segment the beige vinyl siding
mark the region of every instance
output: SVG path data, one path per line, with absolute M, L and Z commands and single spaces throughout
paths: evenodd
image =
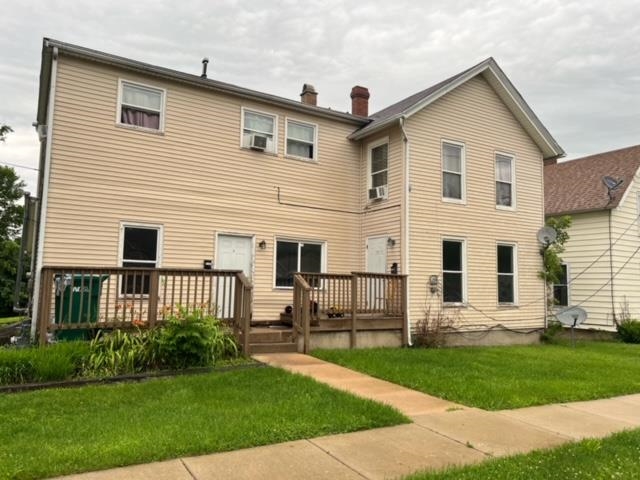
M 619 316 L 623 308 L 623 304 L 627 303 L 632 318 L 640 318 L 640 250 L 640 228 L 638 224 L 638 199 L 640 176 L 636 173 L 636 177 L 625 193 L 625 197 L 618 207 L 612 211 L 612 240 L 617 242 L 613 249 L 613 273 L 619 272 L 614 280 L 614 302 L 616 313 Z
M 254 269 L 254 320 L 273 320 L 292 299 L 290 290 L 274 290 L 274 250 L 276 237 L 326 242 L 327 270 L 334 272 L 360 270 L 364 266 L 359 256 L 353 254 L 354 246 L 362 244 L 358 216 L 278 204 L 276 187 L 280 186 L 282 202 L 358 212 L 362 201 L 358 186 L 361 180 L 361 159 L 360 146 L 345 139 L 354 129 L 352 125 L 244 100 L 62 56 L 59 60 L 53 138 L 51 174 L 44 248 L 44 265 L 113 266 L 118 262 L 119 224 L 123 221 L 163 225 L 164 230 L 162 261 L 164 267 L 201 268 L 203 259 L 215 259 L 215 233 L 234 233 L 254 236 L 256 244 L 263 240 L 268 244 L 266 250 L 256 249 Z M 166 89 L 165 134 L 148 133 L 116 125 L 117 90 L 119 78 Z M 278 115 L 278 156 L 240 148 L 241 107 Z M 285 117 L 318 124 L 318 163 L 284 158 Z
M 609 256 L 606 252 L 609 246 L 608 225 L 609 211 L 599 211 L 572 215 L 572 225 L 569 230 L 569 237 L 565 251 L 562 255 L 563 261 L 569 265 L 570 272 L 569 301 L 570 305 L 578 305 L 587 311 L 588 318 L 584 326 L 595 327 L 608 327 L 613 326 L 610 285 L 604 286 L 610 277 L 610 269 Z M 594 293 L 603 286 L 599 293 Z
M 401 274 L 401 250 L 402 246 L 401 235 L 402 170 L 402 150 L 403 146 L 401 133 L 398 127 L 392 127 L 376 135 L 363 140 L 361 171 L 362 196 L 361 200 L 365 206 L 362 218 L 362 250 L 364 254 L 362 261 L 366 268 L 366 238 L 387 236 L 395 240 L 395 246 L 387 248 L 387 273 L 389 273 L 392 263 L 398 263 L 398 270 Z M 374 144 L 387 137 L 389 141 L 388 160 L 388 199 L 375 201 L 368 201 L 368 179 L 369 145 Z
M 542 183 L 542 160 L 540 151 L 486 81 L 477 76 L 408 119 L 406 127 L 411 144 L 410 244 L 411 318 L 413 323 L 424 317 L 426 306 L 438 306 L 440 299 L 427 293 L 428 276 L 437 275 L 442 282 L 441 245 L 443 237 L 460 237 L 466 240 L 467 278 L 467 300 L 474 308 L 484 311 L 484 315 L 473 308 L 447 309 L 450 314 L 459 316 L 458 326 L 481 329 L 500 323 L 512 328 L 542 328 L 544 315 L 543 286 L 537 275 L 542 265 L 535 234 L 543 222 Z M 465 144 L 466 205 L 442 201 L 441 144 L 444 139 Z M 496 247 L 501 242 L 517 244 L 518 286 L 518 307 L 498 306 Z M 496 209 L 495 200 L 494 158 L 496 151 L 515 155 L 516 186 L 516 207 L 514 211 Z

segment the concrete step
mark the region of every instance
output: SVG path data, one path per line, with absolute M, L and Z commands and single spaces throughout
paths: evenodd
M 280 329 L 257 327 L 250 330 L 249 341 L 251 344 L 266 343 L 289 343 L 293 341 L 293 334 L 291 329 Z
M 291 343 L 277 342 L 279 343 L 260 343 L 250 344 L 249 350 L 251 354 L 272 353 L 297 353 L 297 344 Z

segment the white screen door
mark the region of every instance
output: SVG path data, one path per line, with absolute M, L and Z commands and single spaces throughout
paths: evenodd
M 241 270 L 247 278 L 251 279 L 253 267 L 253 241 L 252 237 L 236 235 L 220 234 L 218 236 L 216 258 L 216 269 L 223 270 Z M 229 318 L 233 316 L 233 301 L 227 301 L 218 306 L 218 315 L 224 318 Z M 226 296 L 225 298 L 233 299 L 235 294 L 235 282 L 231 282 L 231 284 L 223 286 Z

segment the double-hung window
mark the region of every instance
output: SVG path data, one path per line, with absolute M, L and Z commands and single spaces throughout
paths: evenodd
M 498 303 L 512 305 L 516 304 L 516 284 L 517 280 L 516 263 L 516 249 L 515 245 L 503 244 L 497 244 L 497 277 L 498 299 Z
M 243 123 L 242 132 L 242 146 L 246 148 L 252 148 L 259 145 L 261 150 L 271 153 L 276 153 L 277 135 L 277 116 L 269 114 L 243 109 L 242 112 Z
M 294 282 L 293 277 L 295 272 L 322 273 L 323 266 L 324 244 L 317 242 L 307 242 L 284 240 L 276 240 L 276 270 L 275 287 L 292 287 Z
M 122 267 L 134 268 L 158 268 L 161 245 L 161 226 L 134 225 L 125 225 L 121 226 L 121 261 Z M 121 294 L 149 294 L 149 275 L 141 272 L 123 275 L 121 282 Z
M 502 154 L 496 154 L 495 159 L 496 205 L 499 207 L 514 207 L 514 158 L 510 156 Z
M 316 134 L 317 130 L 315 125 L 287 119 L 286 125 L 286 155 L 304 159 L 313 160 L 317 159 L 317 139 Z
M 569 305 L 569 286 L 568 275 L 569 269 L 567 264 L 562 264 L 562 274 L 558 282 L 553 285 L 553 293 L 554 305 L 563 307 Z
M 461 144 L 456 144 L 447 142 L 443 142 L 442 147 L 442 194 L 444 199 L 451 200 L 464 201 L 464 190 L 465 186 L 464 173 L 464 146 Z
M 447 239 L 442 241 L 442 273 L 443 277 L 442 288 L 443 303 L 456 304 L 464 303 L 466 299 L 465 282 L 465 242 L 462 240 L 451 240 Z
M 120 81 L 120 90 L 118 110 L 118 124 L 139 127 L 150 130 L 162 131 L 164 127 L 164 100 L 165 90 L 154 88 L 125 81 Z
M 369 173 L 369 189 L 378 189 L 383 194 L 374 198 L 387 198 L 388 192 L 388 165 L 389 145 L 388 140 L 385 140 L 369 147 L 369 163 L 368 167 Z

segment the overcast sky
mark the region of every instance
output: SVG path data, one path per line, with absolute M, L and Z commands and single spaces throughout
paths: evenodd
M 471 1 L 463 0 L 401 1 L 225 1 L 105 1 L 101 2 L 0 0 L 0 123 L 10 124 L 15 131 L 0 148 L 0 162 L 36 168 L 38 153 L 37 135 L 31 125 L 35 118 L 42 37 L 48 37 L 198 75 L 202 56 L 211 58 L 208 77 L 297 100 L 304 82 L 315 84 L 319 104 L 346 112 L 350 107 L 349 91 L 356 83 L 369 87 L 371 113 L 487 58 L 493 56 L 570 158 L 640 144 L 640 3 L 636 0 L 543 0 Z M 34 194 L 37 171 L 19 168 L 19 172 Z

